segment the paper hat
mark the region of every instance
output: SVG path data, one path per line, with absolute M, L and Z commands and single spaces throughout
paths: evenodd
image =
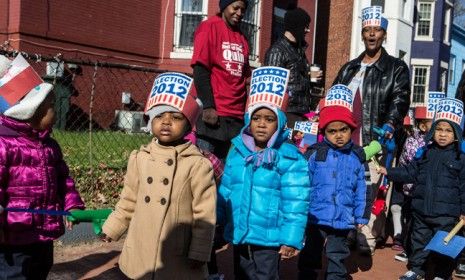
M 362 28 L 366 27 L 367 26 L 379 26 L 385 30 L 386 32 L 387 30 L 388 24 L 388 20 L 382 16 L 382 7 L 380 6 L 372 6 L 370 7 L 364 8 L 362 11 Z
M 38 74 L 20 53 L 18 56 L 12 61 L 3 56 L 0 60 L 0 74 L 4 74 L 0 76 L 0 113 L 13 118 L 21 120 L 28 120 L 33 116 L 37 109 L 44 100 L 48 94 L 53 88 L 52 84 L 44 83 Z
M 250 91 L 247 102 L 247 111 L 250 115 L 257 109 L 261 107 L 267 107 L 277 113 L 277 109 L 285 112 L 287 107 L 288 101 L 287 87 L 289 79 L 289 70 L 279 67 L 267 66 L 258 68 L 252 71 L 252 77 L 250 87 Z
M 414 125 L 414 118 L 415 108 L 409 108 L 408 112 L 404 119 L 403 124 L 403 125 L 407 126 L 411 126 Z
M 318 128 L 319 124 L 318 122 L 302 121 L 296 121 L 294 127 L 294 131 L 298 131 L 303 133 L 304 135 L 302 141 L 301 140 L 299 147 L 303 147 L 306 145 L 311 145 L 315 143 L 317 143 L 318 135 Z
M 337 121 L 341 121 L 346 123 L 353 129 L 357 127 L 356 121 L 353 115 L 353 94 L 351 90 L 345 85 L 340 84 L 336 84 L 330 88 L 324 100 L 320 105 L 319 121 L 319 125 L 320 129 L 324 129 L 330 122 Z
M 418 119 L 433 119 L 437 105 L 439 101 L 446 97 L 446 94 L 442 92 L 429 92 L 427 96 L 426 105 L 421 105 L 416 107 L 415 110 L 415 118 Z
M 444 120 L 449 121 L 457 125 L 463 129 L 463 112 L 464 106 L 462 101 L 454 98 L 444 98 L 438 101 L 436 108 L 436 111 L 433 122 L 436 122 L 440 120 Z
M 189 121 L 193 128 L 203 108 L 201 101 L 190 93 L 193 79 L 188 76 L 180 73 L 173 72 L 169 72 L 158 75 L 154 82 L 152 89 L 149 95 L 145 109 L 145 114 L 150 117 L 149 128 L 152 119 L 157 115 L 166 112 L 181 112 Z

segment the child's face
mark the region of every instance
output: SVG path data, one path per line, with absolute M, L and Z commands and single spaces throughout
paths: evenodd
M 439 146 L 444 147 L 448 146 L 449 145 L 455 141 L 455 136 L 453 127 L 447 122 L 445 121 L 440 121 L 436 126 L 434 133 L 434 140 Z
M 339 121 L 336 121 L 329 123 L 326 127 L 324 131 L 326 139 L 332 144 L 337 147 L 340 148 L 344 146 L 350 141 L 351 137 L 351 129 L 346 123 Z
M 421 132 L 422 131 L 424 133 L 428 133 L 430 131 L 432 124 L 432 120 L 426 119 L 425 120 L 421 120 L 418 126 Z
M 187 128 L 189 125 L 188 121 L 182 113 L 178 112 L 165 112 L 154 117 L 151 125 L 153 134 L 158 140 L 161 145 L 170 145 L 182 139 L 187 131 Z
M 278 122 L 277 117 L 273 111 L 267 108 L 260 108 L 253 113 L 251 119 L 250 128 L 253 138 L 254 136 L 256 146 L 261 149 L 266 148 L 268 142 L 277 129 Z
M 54 108 L 55 100 L 55 96 L 53 92 L 50 92 L 38 108 L 31 120 L 31 125 L 34 129 L 42 131 L 44 130 L 51 129 L 55 121 L 55 112 Z

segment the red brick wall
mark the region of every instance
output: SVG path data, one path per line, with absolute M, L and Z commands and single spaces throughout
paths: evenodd
M 328 89 L 331 85 L 342 65 L 349 61 L 350 57 L 350 49 L 352 22 L 353 0 L 333 0 L 331 1 L 318 1 L 318 16 L 316 46 L 315 57 L 315 61 L 323 66 L 325 73 L 325 88 Z

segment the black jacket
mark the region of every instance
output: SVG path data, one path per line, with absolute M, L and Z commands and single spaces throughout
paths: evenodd
M 409 69 L 405 62 L 388 54 L 383 47 L 380 58 L 372 65 L 367 67 L 363 83 L 362 96 L 363 94 L 363 117 L 362 138 L 364 145 L 378 138 L 373 134 L 371 128 L 373 125 L 380 126 L 388 122 L 394 125 L 399 130 L 402 126 L 404 117 L 407 114 L 410 103 L 410 80 Z M 365 53 L 363 52 L 360 56 L 344 65 L 340 70 L 333 84 L 343 84 L 348 85 L 359 70 Z
M 311 101 L 311 97 L 310 93 L 312 86 L 309 74 L 309 65 L 305 54 L 306 46 L 300 47 L 292 43 L 284 37 L 282 37 L 273 44 L 267 51 L 265 57 L 264 65 L 269 66 L 275 66 L 284 68 L 290 70 L 290 75 L 288 84 L 289 102 L 287 109 L 287 112 L 298 113 L 303 114 L 308 113 Z
M 462 214 L 465 214 L 465 155 L 458 152 L 458 148 L 456 142 L 445 148 L 440 148 L 433 144 L 429 145 L 422 156 L 406 166 L 397 167 L 388 170 L 388 179 L 396 182 L 411 183 L 415 185 L 412 195 L 412 210 L 424 216 L 437 217 L 443 216 L 454 217 L 458 217 Z

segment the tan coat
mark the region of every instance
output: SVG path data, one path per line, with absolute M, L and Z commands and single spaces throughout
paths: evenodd
M 115 240 L 119 239 L 127 229 L 128 231 L 119 262 L 120 268 L 128 277 L 140 279 L 206 279 L 206 265 L 198 269 L 191 269 L 188 263 L 188 258 L 205 262 L 209 260 L 212 244 L 216 219 L 216 190 L 211 163 L 200 152 L 197 147 L 189 143 L 171 147 L 161 146 L 153 140 L 149 145 L 141 147 L 140 151 L 133 151 L 130 156 L 120 201 L 116 205 L 115 211 L 110 215 L 103 227 L 103 233 Z

